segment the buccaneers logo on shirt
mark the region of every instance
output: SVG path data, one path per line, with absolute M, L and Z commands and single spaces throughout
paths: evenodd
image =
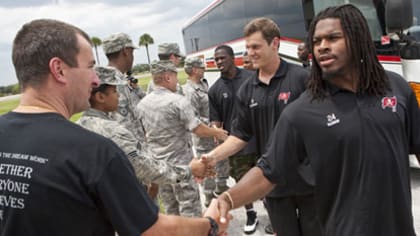
M 290 97 L 291 93 L 289 92 L 280 92 L 279 97 L 278 95 L 278 100 L 280 101 L 284 101 L 284 104 L 288 104 L 287 103 Z
M 382 98 L 381 103 L 383 109 L 390 108 L 392 109 L 392 112 L 396 112 L 397 103 L 397 99 L 394 95 L 393 97 L 386 97 Z

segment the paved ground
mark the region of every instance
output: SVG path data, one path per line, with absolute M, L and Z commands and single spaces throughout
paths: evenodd
M 20 97 L 22 95 L 18 94 L 16 95 L 12 95 L 8 96 L 0 97 L 0 101 L 6 101 L 16 99 Z
M 231 236 L 237 236 L 248 235 L 243 233 L 243 225 L 245 224 L 246 220 L 246 215 L 245 210 L 244 208 L 240 208 L 233 211 L 232 212 L 232 216 L 233 214 L 234 218 L 230 224 L 229 230 L 228 231 L 228 235 Z M 257 227 L 257 231 L 253 234 L 251 235 L 258 236 L 263 236 L 268 235 L 270 234 L 265 234 L 264 229 L 264 228 L 269 222 L 268 214 L 267 213 L 263 206 L 262 202 L 261 201 L 257 201 L 254 205 L 254 209 L 255 208 L 257 212 L 257 216 L 259 220 L 259 223 Z
M 412 168 L 411 171 L 411 186 L 412 193 L 413 211 L 414 223 L 417 235 L 420 235 L 420 168 Z
M 234 218 L 230 223 L 228 234 L 230 236 L 237 236 L 248 235 L 243 233 L 243 227 L 246 221 L 246 216 L 245 209 L 243 208 L 239 208 L 232 211 L 231 212 Z M 254 208 L 257 212 L 257 216 L 259 220 L 259 224 L 257 227 L 257 231 L 253 234 L 251 235 L 256 236 L 263 236 L 268 235 L 270 234 L 265 234 L 264 230 L 264 226 L 268 224 L 269 220 L 268 215 L 263 205 L 262 201 L 258 201 L 254 203 Z M 228 185 L 232 187 L 235 183 L 233 179 L 229 178 Z M 205 199 L 203 194 L 201 198 L 202 202 Z
M 416 233 L 420 236 L 420 169 L 412 168 L 411 171 L 412 192 L 413 204 L 413 214 Z M 242 236 L 247 235 L 242 232 L 244 222 L 246 221 L 246 216 L 244 208 L 240 208 L 235 210 L 231 212 L 234 217 L 230 224 L 228 232 L 228 236 Z M 269 236 L 264 231 L 264 227 L 269 221 L 267 213 L 265 210 L 261 201 L 257 201 L 254 205 L 254 207 L 257 211 L 258 218 L 260 222 L 257 228 L 257 231 L 251 235 L 256 236 Z M 235 183 L 231 180 L 228 184 L 232 186 Z

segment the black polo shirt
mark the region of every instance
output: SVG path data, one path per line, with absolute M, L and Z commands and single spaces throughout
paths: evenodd
M 248 79 L 252 77 L 256 73 L 254 72 L 238 68 L 236 68 L 237 72 L 235 77 L 231 79 L 220 77 L 210 88 L 208 92 L 210 109 L 210 121 L 216 121 L 223 122 L 223 129 L 230 131 L 231 129 L 231 122 L 233 109 L 234 107 L 235 95 L 241 85 Z
M 235 108 L 234 105 L 236 97 L 235 93 L 236 94 L 242 84 L 249 79 L 252 78 L 255 72 L 242 69 L 236 68 L 237 72 L 235 77 L 231 79 L 220 77 L 210 88 L 208 93 L 209 99 L 210 117 L 210 121 L 217 121 L 221 122 L 224 129 L 230 132 L 231 130 L 231 125 L 232 117 Z M 255 143 L 255 139 L 250 139 L 246 147 L 240 152 L 236 154 L 238 155 L 247 154 L 251 154 L 256 152 Z
M 240 88 L 237 94 L 235 119 L 233 120 L 231 134 L 243 140 L 248 141 L 252 136 L 256 136 L 257 148 L 257 153 L 260 155 L 264 153 L 269 138 L 281 113 L 286 106 L 299 97 L 301 93 L 305 90 L 305 83 L 309 76 L 308 71 L 297 65 L 290 64 L 283 59 L 276 73 L 268 85 L 260 81 L 258 77 L 258 72 L 250 79 L 245 82 Z M 306 194 L 312 192 L 311 187 L 306 184 L 302 180 L 300 184 L 303 187 L 298 191 L 295 189 L 276 189 L 268 195 L 271 197 L 280 197 L 298 194 Z
M 305 178 L 310 178 L 310 172 L 301 165 L 309 159 L 316 180 L 315 191 L 316 211 L 325 236 L 370 236 L 375 235 L 398 236 L 415 236 L 412 217 L 408 153 L 420 153 L 420 114 L 419 107 L 413 92 L 405 81 L 395 73 L 387 72 L 392 90 L 382 97 L 369 96 L 340 89 L 330 84 L 326 85 L 331 96 L 321 101 L 313 101 L 310 93 L 306 92 L 283 112 L 276 126 L 267 151 L 262 157 L 258 165 L 263 171 L 265 176 L 280 187 L 294 182 L 292 171 L 298 173 Z

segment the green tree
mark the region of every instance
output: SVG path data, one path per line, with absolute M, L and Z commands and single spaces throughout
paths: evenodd
M 150 70 L 150 60 L 148 46 L 154 43 L 154 39 L 148 34 L 146 33 L 142 35 L 141 35 L 139 39 L 139 46 L 145 46 L 146 50 L 147 56 L 149 67 Z
M 98 64 L 99 65 L 100 63 L 98 53 L 97 47 L 101 45 L 102 43 L 101 39 L 97 37 L 92 37 L 91 40 L 94 46 L 95 51 Z
M 11 90 L 12 94 L 19 94 L 20 92 L 20 88 L 19 84 L 16 84 L 12 85 L 12 86 Z
M 19 84 L 14 84 L 12 85 L 4 86 L 0 86 L 0 96 L 4 96 L 11 95 L 19 94 L 20 92 Z
M 137 64 L 133 66 L 132 71 L 135 74 L 145 72 L 149 70 L 149 65 L 147 64 Z

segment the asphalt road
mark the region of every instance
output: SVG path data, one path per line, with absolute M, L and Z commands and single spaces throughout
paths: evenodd
M 420 236 L 420 169 L 412 168 L 411 171 L 411 188 L 412 192 L 413 212 L 414 222 L 416 233 Z M 240 208 L 230 212 L 234 215 L 234 218 L 230 224 L 228 232 L 228 236 L 240 236 L 247 235 L 242 232 L 243 225 L 246 221 L 246 217 L 244 208 Z M 254 207 L 257 211 L 258 218 L 260 223 L 259 224 L 256 232 L 251 235 L 258 236 L 267 236 L 269 235 L 264 233 L 264 226 L 268 224 L 269 221 L 267 213 L 265 210 L 261 201 L 259 201 L 254 204 Z M 235 184 L 231 180 L 230 185 Z
M 0 101 L 6 101 L 16 99 L 20 97 L 22 95 L 18 94 L 16 95 L 12 95 L 8 96 L 0 97 Z
M 412 168 L 411 171 L 411 184 L 413 208 L 413 211 L 414 223 L 417 235 L 420 235 L 420 168 Z

